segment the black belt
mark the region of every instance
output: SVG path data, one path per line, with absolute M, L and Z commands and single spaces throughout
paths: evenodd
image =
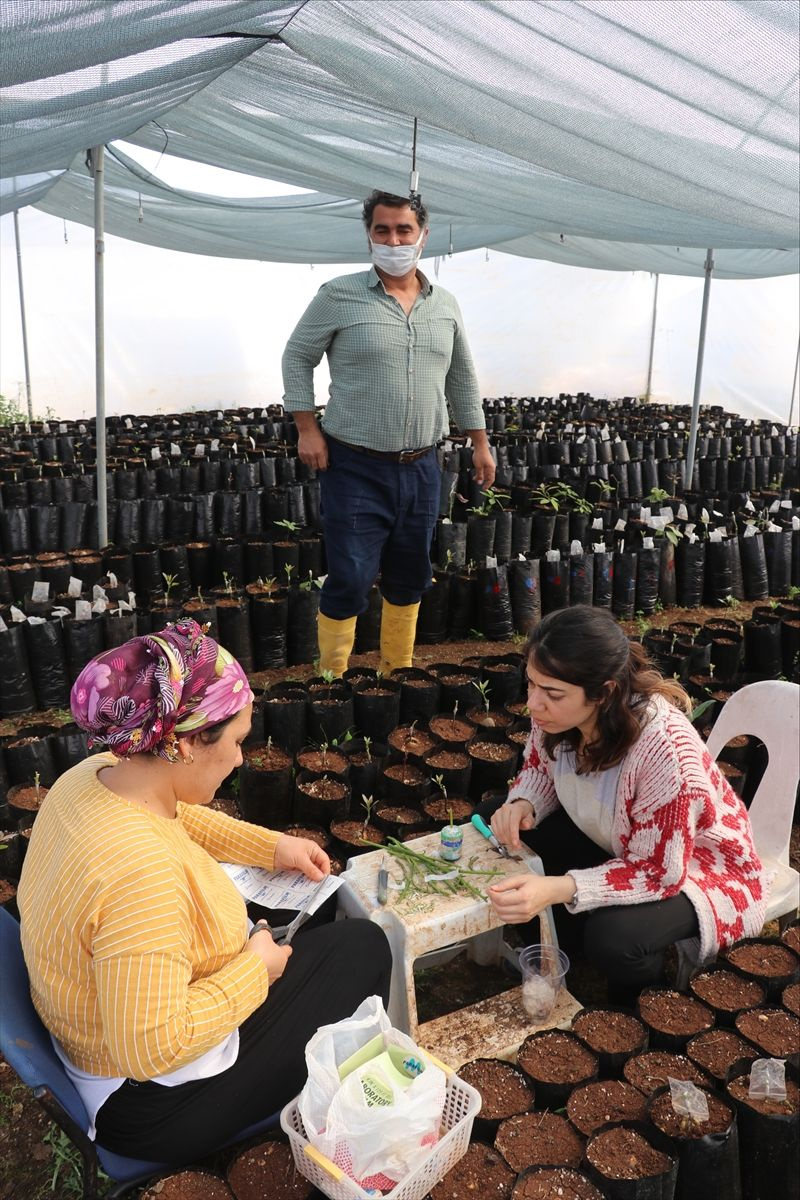
M 327 438 L 353 451 L 381 460 L 405 464 L 414 462 L 430 452 L 434 447 L 430 446 L 414 450 L 390 451 L 380 451 L 365 446 L 348 443 L 339 438 L 326 434 Z

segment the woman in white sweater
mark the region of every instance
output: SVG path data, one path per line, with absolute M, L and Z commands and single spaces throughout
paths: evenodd
M 513 850 L 523 840 L 541 856 L 547 875 L 516 875 L 490 888 L 490 899 L 505 923 L 526 923 L 551 904 L 564 950 L 582 952 L 608 975 L 613 998 L 628 1000 L 643 987 L 663 979 L 663 951 L 678 940 L 699 938 L 699 957 L 704 960 L 742 936 L 757 934 L 763 925 L 767 891 L 745 807 L 726 782 L 686 715 L 688 700 L 682 688 L 653 671 L 641 646 L 630 641 L 608 611 L 579 606 L 549 614 L 534 630 L 526 648 L 528 703 L 532 726 L 521 769 L 505 801 L 491 816 L 493 832 Z

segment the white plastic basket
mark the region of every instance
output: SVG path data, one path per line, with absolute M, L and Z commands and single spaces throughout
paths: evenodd
M 413 1171 L 388 1192 L 383 1193 L 383 1200 L 421 1200 L 467 1151 L 474 1119 L 481 1106 L 479 1092 L 452 1073 L 448 1078 L 442 1121 L 442 1137 Z M 368 1193 L 308 1142 L 296 1098 L 281 1111 L 280 1124 L 289 1137 L 296 1169 L 331 1200 L 373 1200 L 375 1193 Z

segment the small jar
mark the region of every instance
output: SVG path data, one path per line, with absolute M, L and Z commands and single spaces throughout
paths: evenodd
M 463 846 L 463 826 L 448 824 L 443 827 L 440 832 L 440 856 L 442 860 L 450 862 L 457 861 L 461 857 Z

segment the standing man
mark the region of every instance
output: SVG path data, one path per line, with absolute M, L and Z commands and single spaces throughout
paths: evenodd
M 320 471 L 321 505 L 328 569 L 319 607 L 320 670 L 342 675 L 352 650 L 357 616 L 367 608 L 369 592 L 379 573 L 382 602 L 380 667 L 384 673 L 411 664 L 420 598 L 432 581 L 429 549 L 439 508 L 440 475 L 435 446 L 449 430 L 448 402 L 459 428 L 472 439 L 475 480 L 485 488 L 494 483 L 495 467 L 488 443 L 477 381 L 456 299 L 431 282 L 416 268 L 428 235 L 427 210 L 419 198 L 409 199 L 376 190 L 364 202 L 363 215 L 372 262 L 371 270 L 337 278 L 323 285 L 293 331 L 283 355 L 284 408 L 293 414 L 298 430 L 298 455 L 306 465 Z M 316 421 L 312 373 L 324 354 L 328 356 L 331 384 L 322 427 Z

